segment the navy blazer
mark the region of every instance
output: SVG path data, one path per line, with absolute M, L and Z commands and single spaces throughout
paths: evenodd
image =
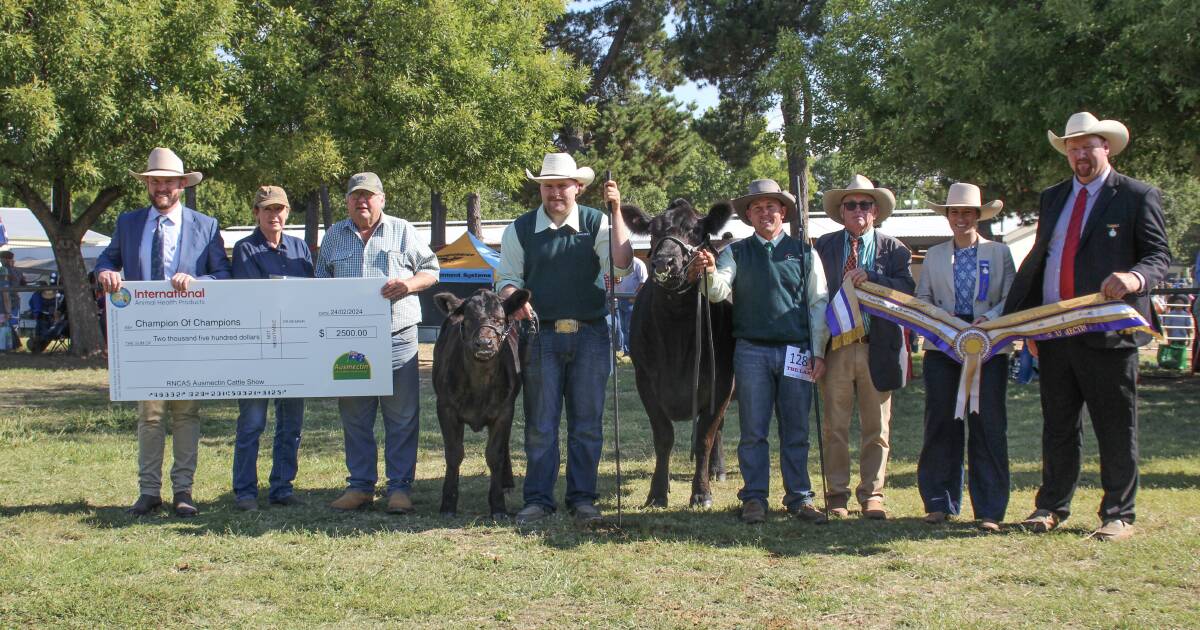
M 1076 256 L 1074 281 L 1077 295 L 1099 292 L 1103 282 L 1111 273 L 1136 271 L 1146 280 L 1142 293 L 1126 295 L 1125 301 L 1133 306 L 1150 322 L 1149 289 L 1154 287 L 1166 273 L 1170 260 L 1160 190 L 1112 170 L 1100 191 L 1084 226 Z M 1006 314 L 1042 305 L 1043 279 L 1052 235 L 1072 188 L 1072 178 L 1047 189 L 1041 194 L 1037 233 L 1034 246 L 1019 268 L 1004 308 Z M 1086 334 L 1082 336 L 1091 348 L 1131 348 L 1147 344 L 1151 336 L 1144 333 L 1125 334 L 1109 332 Z
M 176 253 L 178 273 L 185 273 L 199 279 L 228 279 L 231 275 L 230 263 L 226 256 L 217 220 L 184 206 L 182 212 L 179 241 Z M 115 232 L 109 244 L 98 258 L 94 271 L 98 274 L 103 271 L 123 271 L 124 279 L 128 281 L 148 280 L 142 276 L 140 254 L 141 241 L 150 207 L 122 213 L 118 218 Z
M 899 326 L 882 318 L 876 317 L 871 320 L 869 336 L 869 368 L 873 385 L 877 391 L 883 392 L 900 388 L 903 384 L 900 357 L 904 336 Z M 901 241 L 875 230 L 876 252 L 873 268 L 865 269 L 869 281 L 912 296 L 915 289 L 915 282 L 911 273 L 911 252 Z M 818 239 L 815 248 L 820 256 L 825 272 L 831 298 L 840 289 L 843 279 L 842 270 L 845 264 L 844 239 L 844 229 L 824 235 Z

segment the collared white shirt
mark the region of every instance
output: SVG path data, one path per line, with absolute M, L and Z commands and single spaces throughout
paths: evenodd
M 499 279 L 496 283 L 496 292 L 507 286 L 524 289 L 524 250 L 516 231 L 514 221 L 506 227 L 501 239 L 501 255 L 498 269 Z M 595 285 L 607 291 L 604 277 L 608 272 L 610 254 L 609 250 L 610 230 L 608 217 L 602 213 L 593 248 L 599 260 L 600 271 L 595 280 Z M 541 205 L 536 210 L 534 232 L 538 233 L 548 229 L 556 230 L 569 228 L 576 232 L 580 231 L 579 207 L 576 203 L 571 209 L 564 220 L 560 225 L 555 225 Z M 615 275 L 619 279 L 629 274 L 633 265 L 626 268 L 614 267 Z
M 811 337 L 811 345 L 814 357 L 823 358 L 829 335 L 828 325 L 825 319 L 825 312 L 829 297 L 821 259 L 810 249 L 808 273 L 805 280 Z M 708 297 L 711 302 L 718 302 L 729 298 L 733 293 L 733 284 L 737 271 L 737 265 L 730 244 L 721 251 L 716 262 L 716 271 L 709 275 Z M 774 249 L 787 233 L 782 232 L 769 241 L 756 233 L 752 236 L 765 246 L 769 242 Z
M 182 204 L 176 203 L 167 213 L 162 225 L 163 249 L 164 279 L 170 279 L 176 272 L 178 268 L 178 248 L 182 222 Z M 152 253 L 151 249 L 158 218 L 161 214 L 157 208 L 152 205 L 147 209 L 147 220 L 144 227 L 139 249 L 139 255 L 142 277 L 148 280 L 152 277 L 151 263 Z

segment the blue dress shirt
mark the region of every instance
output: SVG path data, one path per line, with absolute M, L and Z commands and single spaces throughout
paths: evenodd
M 233 250 L 232 278 L 237 279 L 265 279 L 275 276 L 299 277 L 308 278 L 314 277 L 314 268 L 309 248 L 304 241 L 296 237 L 284 234 L 278 247 L 274 248 L 270 246 L 260 229 L 256 228 L 252 234 L 238 241 Z

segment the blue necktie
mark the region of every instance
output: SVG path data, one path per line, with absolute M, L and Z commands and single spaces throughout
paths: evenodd
M 161 280 L 165 279 L 164 272 L 164 257 L 163 222 L 166 217 L 161 215 L 156 218 L 156 225 L 151 244 L 151 259 L 150 264 L 151 280 Z

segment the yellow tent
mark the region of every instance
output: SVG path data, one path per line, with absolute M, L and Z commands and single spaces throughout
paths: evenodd
M 437 253 L 440 269 L 440 283 L 451 283 L 493 284 L 496 278 L 496 269 L 499 263 L 499 253 L 489 247 L 469 232 L 464 232 L 460 238 L 440 249 Z

